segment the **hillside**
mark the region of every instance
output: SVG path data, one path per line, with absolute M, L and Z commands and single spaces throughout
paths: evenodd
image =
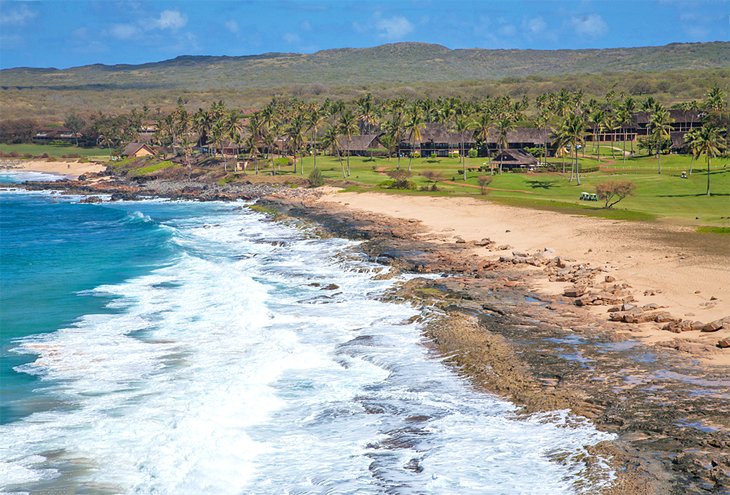
M 97 64 L 61 70 L 55 69 L 15 68 L 0 71 L 0 85 L 4 89 L 53 89 L 60 90 L 141 89 L 231 90 L 278 87 L 296 84 L 346 85 L 487 80 L 533 76 L 554 76 L 570 74 L 662 71 L 682 69 L 705 69 L 730 67 L 730 42 L 712 42 L 649 47 L 579 50 L 517 50 L 449 49 L 440 45 L 417 43 L 387 44 L 370 48 L 325 50 L 312 54 L 274 53 L 251 56 L 182 56 L 166 61 L 136 65 L 107 65 Z

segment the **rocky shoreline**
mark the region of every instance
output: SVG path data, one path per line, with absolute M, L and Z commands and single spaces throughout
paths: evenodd
M 496 262 L 465 257 L 466 243 L 459 239 L 447 246 L 421 240 L 422 229 L 419 223 L 359 212 L 337 210 L 325 204 L 286 199 L 269 199 L 259 202 L 283 214 L 313 222 L 329 234 L 361 240 L 363 249 L 371 258 L 401 271 L 442 273 L 442 278 L 416 278 L 400 286 L 388 298 L 438 310 L 426 325 L 425 334 L 446 360 L 483 390 L 499 394 L 524 407 L 526 413 L 564 408 L 591 419 L 598 428 L 618 434 L 619 441 L 601 445 L 595 452 L 611 456 L 620 478 L 607 493 L 674 493 L 679 494 L 730 493 L 730 382 L 725 369 L 710 368 L 671 349 L 646 346 L 626 336 L 626 321 L 659 315 L 676 325 L 678 320 L 653 308 L 631 307 L 629 291 L 607 275 L 593 285 L 586 282 L 601 275 L 586 266 L 539 254 L 515 253 Z M 533 264 L 576 283 L 565 295 L 547 296 L 530 290 L 530 273 L 517 269 L 522 263 Z M 585 308 L 596 298 L 618 306 L 611 321 L 600 318 Z M 483 247 L 488 248 L 489 240 L 482 241 Z
M 361 248 L 373 259 L 401 271 L 443 274 L 442 278 L 417 278 L 399 286 L 387 298 L 417 305 L 429 313 L 424 334 L 447 361 L 483 390 L 498 394 L 524 407 L 525 413 L 566 408 L 593 421 L 598 428 L 618 434 L 619 440 L 598 446 L 595 453 L 611 457 L 619 478 L 607 493 L 730 494 L 730 383 L 726 369 L 713 369 L 670 348 L 647 347 L 626 335 L 627 328 L 648 318 L 666 322 L 672 332 L 700 324 L 675 318 L 657 308 L 634 306 L 627 287 L 596 270 L 574 261 L 563 260 L 548 253 L 514 253 L 494 261 L 464 254 L 469 244 L 458 238 L 452 243 L 437 245 L 421 238 L 423 227 L 417 222 L 340 209 L 312 201 L 321 195 L 317 190 L 256 184 L 218 185 L 186 181 L 151 181 L 141 184 L 112 180 L 99 182 L 75 181 L 23 184 L 27 189 L 57 189 L 66 193 L 87 195 L 88 202 L 102 201 L 97 195 L 110 195 L 114 201 L 154 196 L 190 200 L 257 200 L 263 208 L 315 224 L 323 235 L 335 235 L 364 241 Z M 540 268 L 550 276 L 572 282 L 572 287 L 560 295 L 546 295 L 530 290 L 530 272 L 519 269 L 526 264 Z M 593 304 L 611 304 L 610 322 L 586 310 Z M 486 238 L 479 247 L 489 250 L 492 244 Z M 702 324 L 711 327 L 726 324 L 721 321 Z

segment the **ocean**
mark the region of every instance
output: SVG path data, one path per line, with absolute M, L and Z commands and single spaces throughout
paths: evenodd
M 367 261 L 354 241 L 335 238 L 321 239 L 302 226 L 273 222 L 240 203 L 146 201 L 81 204 L 75 196 L 7 189 L 0 191 L 0 493 L 169 494 L 439 494 L 592 493 L 614 477 L 607 465 L 589 470 L 582 461 L 586 447 L 613 437 L 562 411 L 520 417 L 515 406 L 499 398 L 476 391 L 425 345 L 413 306 L 384 302 L 380 296 L 403 277 L 380 281 L 373 277 L 387 268 Z M 35 178 L 24 174 L 0 174 L 2 182 Z

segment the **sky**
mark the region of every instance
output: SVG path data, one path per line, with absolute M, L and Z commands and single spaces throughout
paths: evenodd
M 98 63 L 111 64 L 126 63 L 133 64 L 165 60 L 181 55 L 246 55 L 274 52 L 310 53 L 329 48 L 366 47 L 401 41 L 436 43 L 452 48 L 573 49 L 660 45 L 675 42 L 724 41 L 730 40 L 730 0 L 314 0 L 210 0 L 206 1 L 110 0 L 48 0 L 32 1 L 0 0 L 0 68 L 21 67 L 52 67 L 63 68 Z

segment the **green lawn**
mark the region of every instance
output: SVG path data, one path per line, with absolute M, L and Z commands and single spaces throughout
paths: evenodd
M 85 158 L 98 157 L 108 158 L 109 154 L 107 149 L 104 149 L 95 147 L 89 148 L 61 145 L 39 144 L 0 144 L 0 152 L 7 153 L 15 152 L 22 157 L 23 155 L 30 154 L 34 156 L 46 155 L 59 158 L 65 155 L 78 155 Z
M 440 172 L 447 182 L 438 182 L 439 192 L 415 190 L 409 191 L 386 189 L 390 179 L 382 172 L 396 168 L 397 159 L 351 157 L 350 161 L 351 173 L 347 190 L 354 191 L 378 190 L 396 194 L 435 195 L 444 196 L 473 196 L 512 205 L 546 209 L 619 219 L 643 220 L 668 218 L 694 225 L 729 227 L 730 223 L 730 160 L 721 158 L 712 161 L 711 185 L 712 197 L 705 196 L 707 177 L 704 158 L 693 162 L 694 172 L 686 179 L 680 178 L 681 171 L 690 171 L 690 157 L 682 155 L 662 155 L 662 174 L 657 174 L 656 158 L 646 156 L 623 160 L 619 158 L 612 160 L 602 158 L 599 163 L 594 157 L 579 157 L 582 167 L 599 167 L 599 171 L 583 174 L 581 186 L 568 181 L 568 174 L 543 172 L 537 173 L 506 173 L 495 175 L 489 187 L 488 196 L 481 196 L 477 178 L 489 172 L 469 172 L 464 183 L 458 159 L 414 159 L 412 163 L 413 175 L 411 179 L 418 188 L 433 184 L 420 174 L 427 169 Z M 635 194 L 609 210 L 601 209 L 602 203 L 579 201 L 580 192 L 594 192 L 596 184 L 608 180 L 629 180 L 636 184 Z M 334 157 L 318 157 L 318 165 L 326 179 L 343 180 L 340 164 Z M 487 163 L 487 158 L 466 159 L 467 167 L 475 168 Z M 303 160 L 305 177 L 312 169 L 312 157 Z M 401 159 L 401 168 L 408 169 L 408 159 Z M 560 164 L 560 159 L 550 158 L 550 162 Z M 291 167 L 284 172 L 291 175 Z

